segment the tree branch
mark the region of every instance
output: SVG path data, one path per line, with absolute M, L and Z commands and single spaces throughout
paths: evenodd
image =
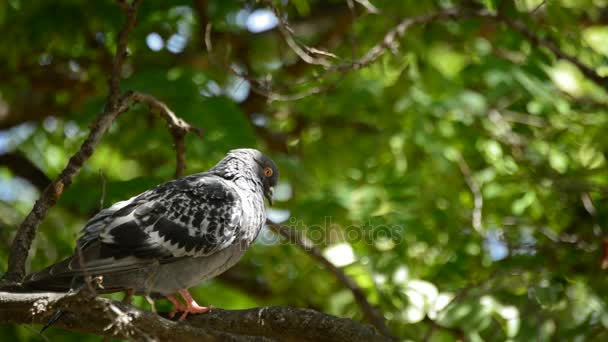
M 92 297 L 86 293 L 18 293 L 0 292 L 0 323 L 46 324 L 59 309 L 65 311 L 55 325 L 70 330 L 133 340 L 171 340 L 180 335 L 180 341 L 311 341 L 326 340 L 351 342 L 358 341 L 387 341 L 384 337 L 376 333 L 373 328 L 353 321 L 324 314 L 313 310 L 284 307 L 265 307 L 242 310 L 227 310 L 215 309 L 210 313 L 202 315 L 191 315 L 183 322 L 169 320 L 152 312 L 144 311 L 123 303 L 99 297 Z M 114 316 L 99 314 L 104 311 L 112 312 Z
M 305 62 L 309 64 L 318 65 L 325 67 L 330 67 L 331 63 L 324 57 L 328 57 L 337 58 L 337 56 L 328 52 L 312 48 L 305 45 L 301 45 L 297 42 L 292 29 L 282 14 L 272 1 L 266 1 L 266 2 L 270 8 L 271 8 L 278 20 L 278 28 L 284 39 L 287 44 L 296 55 Z M 315 57 L 311 54 L 318 54 L 322 57 Z
M 185 169 L 185 135 L 190 132 L 194 133 L 201 138 L 203 132 L 201 128 L 195 127 L 175 115 L 173 111 L 164 103 L 149 95 L 143 94 L 135 91 L 131 96 L 134 101 L 139 102 L 146 103 L 150 108 L 158 110 L 162 118 L 166 121 L 174 141 L 174 147 L 176 151 L 176 167 L 175 178 L 182 177 Z
M 321 250 L 317 247 L 307 238 L 294 229 L 287 226 L 281 225 L 268 220 L 267 223 L 271 230 L 275 232 L 290 242 L 301 248 L 308 254 L 319 262 L 327 269 L 344 285 L 351 291 L 355 299 L 367 318 L 383 335 L 392 340 L 397 340 L 386 325 L 384 318 L 380 312 L 368 301 L 366 295 L 354 280 L 343 272 L 343 270 L 337 267 L 326 258 L 322 254 Z

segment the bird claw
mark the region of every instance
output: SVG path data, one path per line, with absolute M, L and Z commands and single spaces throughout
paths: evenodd
M 173 307 L 169 314 L 170 319 L 171 318 L 175 318 L 174 317 L 177 312 L 186 311 L 187 307 L 178 299 L 176 295 L 171 295 L 166 297 L 170 300 L 169 301 L 173 304 Z
M 180 295 L 182 296 L 186 303 L 186 306 L 178 299 L 176 295 L 171 295 L 166 297 L 174 304 L 174 308 L 170 311 L 169 316 L 170 318 L 174 318 L 177 312 L 182 312 L 178 320 L 182 321 L 186 318 L 188 314 L 198 314 L 210 312 L 214 308 L 212 307 L 200 306 L 190 295 L 186 290 L 179 290 Z
M 175 308 L 170 311 L 168 317 L 169 315 L 169 318 L 173 319 L 175 315 L 178 311 L 179 310 L 176 310 Z
M 212 308 L 212 307 L 199 306 L 198 304 L 195 304 L 191 307 L 186 309 L 182 314 L 179 319 L 180 321 L 184 320 L 187 316 L 189 314 L 200 314 L 204 313 L 211 312 Z

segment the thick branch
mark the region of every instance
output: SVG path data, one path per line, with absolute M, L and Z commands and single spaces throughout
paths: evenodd
M 358 341 L 386 341 L 372 328 L 347 319 L 327 315 L 313 310 L 284 307 L 266 307 L 235 311 L 216 309 L 210 313 L 202 315 L 190 315 L 183 323 L 166 319 L 152 312 L 143 311 L 129 305 L 104 298 L 90 297 L 84 294 L 38 293 L 16 293 L 0 292 L 0 322 L 29 324 L 33 323 L 46 324 L 59 308 L 65 312 L 54 325 L 71 330 L 134 340 L 173 340 L 178 335 L 181 341 L 313 341 L 324 340 L 353 342 Z M 103 315 L 103 311 L 109 311 L 113 315 Z
M 381 333 L 389 338 L 394 339 L 391 332 L 386 325 L 382 315 L 367 299 L 366 295 L 354 280 L 343 272 L 343 270 L 336 266 L 323 256 L 321 250 L 317 247 L 307 238 L 292 228 L 269 221 L 267 223 L 272 230 L 304 250 L 308 254 L 319 262 L 327 269 L 344 285 L 351 291 L 355 299 L 367 318 Z
M 360 324 L 350 319 L 331 316 L 311 309 L 307 309 L 273 306 L 275 307 L 264 307 L 242 310 L 214 310 L 208 315 L 191 316 L 187 322 L 197 326 L 213 327 L 216 329 L 237 334 L 267 337 L 279 341 L 344 341 L 348 342 L 355 341 L 387 341 L 387 338 L 377 333 L 373 327 Z

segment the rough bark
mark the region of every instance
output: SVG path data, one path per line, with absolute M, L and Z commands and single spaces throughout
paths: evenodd
M 241 310 L 228 310 L 214 309 L 211 313 L 199 315 L 191 315 L 183 321 L 174 321 L 155 313 L 142 310 L 132 306 L 105 298 L 91 296 L 84 292 L 76 293 L 24 293 L 0 292 L 0 322 L 16 324 L 47 324 L 59 309 L 65 311 L 53 325 L 64 329 L 138 341 L 171 340 L 178 336 L 182 342 L 193 341 L 314 341 L 325 340 L 350 342 L 363 341 L 388 341 L 372 327 L 361 324 L 349 319 L 336 317 L 318 312 L 314 310 L 285 307 L 264 307 Z

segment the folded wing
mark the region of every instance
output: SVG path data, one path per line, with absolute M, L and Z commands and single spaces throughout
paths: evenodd
M 38 281 L 43 278 L 62 277 L 87 274 L 92 275 L 120 273 L 145 266 L 155 262 L 165 263 L 184 257 L 199 257 L 213 254 L 226 248 L 233 244 L 240 234 L 242 215 L 241 200 L 234 188 L 223 179 L 214 175 L 199 174 L 162 184 L 126 201 L 116 203 L 112 207 L 102 210 L 87 223 L 83 230 L 73 257 L 29 276 L 29 281 Z

